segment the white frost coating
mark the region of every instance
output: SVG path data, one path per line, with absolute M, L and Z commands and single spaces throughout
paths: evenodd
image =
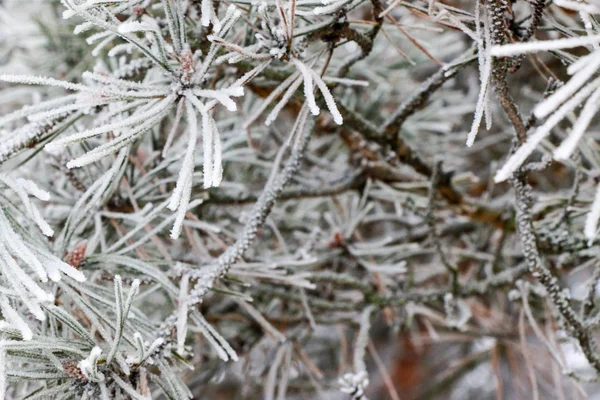
M 61 260 L 60 259 L 44 249 L 35 248 L 34 250 L 37 254 L 40 260 L 46 268 L 51 279 L 55 281 L 58 281 L 50 276 L 50 272 L 55 273 L 55 271 L 59 271 L 79 282 L 82 282 L 86 280 L 85 274 L 71 265 Z
M 286 91 L 279 101 L 271 111 L 267 117 L 265 121 L 265 126 L 270 126 L 276 119 L 285 106 L 291 98 L 302 83 L 302 79 L 297 79 Z
M 121 3 L 129 1 L 127 0 L 88 0 L 88 1 L 80 5 L 80 8 L 84 10 L 94 7 L 104 5 L 108 5 L 114 3 Z M 63 19 L 68 19 L 75 15 L 76 15 L 76 11 L 68 9 L 70 10 L 64 10 L 62 15 Z
M 182 230 L 183 223 L 185 219 L 185 215 L 187 211 L 187 208 L 191 194 L 192 180 L 191 174 L 186 179 L 183 184 L 181 197 L 182 197 L 181 203 L 180 203 L 175 215 L 175 221 L 171 233 L 170 237 L 173 239 L 177 239 L 180 235 Z
M 103 39 L 105 39 L 114 35 L 112 32 L 108 31 L 103 31 L 105 32 L 100 32 L 92 35 L 87 38 L 86 41 L 89 45 L 91 45 Z
M 22 260 L 38 275 L 39 279 L 43 282 L 47 282 L 47 275 L 40 261 L 35 256 L 29 248 L 25 245 L 21 239 L 12 228 L 2 209 L 0 209 L 0 244 L 4 243 L 10 251 Z
M 57 106 L 61 106 L 67 103 L 77 100 L 79 94 L 72 94 L 70 95 L 64 96 L 54 99 L 43 101 L 37 104 L 25 106 L 15 111 L 0 117 L 0 126 L 2 126 L 19 119 L 25 118 L 32 114 L 52 109 Z
M 89 356 L 78 363 L 80 369 L 84 376 L 90 380 L 95 381 L 103 381 L 105 376 L 97 371 L 97 363 L 102 352 L 99 346 L 95 346 L 91 351 Z
M 131 399 L 136 400 L 151 400 L 149 397 L 141 395 L 135 388 L 131 386 L 131 384 L 127 382 L 122 379 L 116 374 L 112 371 L 111 376 L 115 383 L 129 395 Z
M 82 282 L 86 280 L 85 276 L 82 272 L 70 265 L 61 261 L 57 259 L 51 264 L 57 269 L 62 272 L 66 275 L 79 282 Z
M 323 15 L 332 13 L 337 11 L 351 1 L 352 0 L 339 0 L 341 1 L 330 2 L 330 4 L 323 7 L 315 7 L 313 11 L 314 15 Z
M 157 338 L 151 343 L 147 350 L 148 353 L 152 353 L 160 346 L 164 343 L 164 339 L 162 338 Z
M 106 104 L 110 102 L 110 100 L 106 99 L 104 100 L 85 102 L 79 102 L 72 104 L 67 105 L 50 110 L 38 113 L 28 115 L 27 117 L 29 121 L 35 122 L 36 121 L 44 121 L 66 115 L 73 111 L 84 109 L 89 109 L 89 108 Z
M 76 35 L 83 33 L 93 28 L 94 26 L 93 24 L 89 22 L 84 22 L 86 23 L 79 24 L 74 28 L 73 33 Z
M 481 85 L 472 126 L 467 138 L 466 145 L 470 148 L 473 144 L 477 135 L 486 106 L 487 94 L 491 71 L 492 61 L 489 51 L 485 51 L 485 54 L 483 62 L 483 70 L 480 77 Z
M 475 13 L 475 19 L 476 35 L 481 39 L 477 41 L 478 53 L 477 52 L 479 69 L 480 89 L 484 85 L 484 74 L 487 61 L 491 68 L 491 55 L 489 49 L 492 45 L 488 19 L 487 20 L 486 15 L 481 12 L 480 2 L 476 2 Z M 489 130 L 492 128 L 492 115 L 489 91 L 486 87 L 486 93 L 483 102 L 483 116 L 485 120 L 486 129 Z M 489 82 L 485 83 L 485 85 L 489 87 Z M 487 80 L 489 81 L 489 74 Z
M 566 138 L 554 152 L 554 158 L 558 160 L 565 160 L 569 158 L 575 149 L 588 126 L 600 107 L 600 89 L 597 89 L 594 93 L 588 100 L 582 110 L 568 137 Z
M 18 179 L 17 181 L 22 185 L 24 189 L 32 195 L 39 199 L 43 201 L 50 201 L 50 193 L 39 188 L 33 181 L 26 179 Z
M 31 85 L 45 85 L 50 86 L 61 87 L 69 90 L 78 91 L 90 91 L 90 88 L 83 85 L 64 81 L 57 80 L 53 78 L 38 76 L 19 75 L 1 74 L 0 77 L 0 81 L 3 81 L 11 83 L 15 83 Z
M 309 68 L 301 62 L 295 58 L 290 59 L 296 67 L 301 73 L 303 77 L 304 83 L 304 92 L 306 100 L 310 110 L 313 115 L 318 115 L 320 111 L 319 107 L 317 106 L 314 94 L 313 76 L 310 72 Z
M 185 215 L 189 202 L 191 193 L 192 179 L 194 168 L 194 162 L 195 150 L 198 134 L 198 124 L 196 116 L 192 103 L 188 101 L 186 104 L 186 109 L 188 118 L 189 132 L 188 143 L 182 165 L 180 169 L 175 189 L 169 201 L 168 208 L 174 211 L 177 210 L 175 222 L 171 232 L 171 238 L 176 239 L 180 236 Z
M 0 181 L 17 194 L 24 206 L 30 219 L 34 221 L 45 235 L 49 237 L 53 236 L 54 232 L 47 222 L 43 218 L 40 212 L 31 201 L 28 196 L 28 193 L 32 194 L 42 200 L 47 201 L 51 198 L 48 192 L 43 191 L 32 182 L 21 178 L 15 180 L 4 174 L 0 174 Z M 42 269 L 40 264 L 38 267 L 38 271 Z
M 214 11 L 214 6 L 212 0 L 202 0 L 201 5 L 201 20 L 202 26 L 207 27 L 212 23 L 216 32 L 220 30 L 221 25 Z
M 211 119 L 206 108 L 202 113 L 202 120 L 203 142 L 203 159 L 204 183 L 203 187 L 206 189 L 212 187 L 213 155 L 213 147 L 214 135 L 213 126 L 210 120 Z
M 336 123 L 336 124 L 340 125 L 343 123 L 343 119 L 330 92 L 325 83 L 320 76 L 320 75 L 294 57 L 291 60 L 302 75 L 304 82 L 304 92 L 307 103 L 310 110 L 313 115 L 318 115 L 320 110 L 316 103 L 314 95 L 314 84 L 316 84 L 322 94 L 326 104 Z M 268 118 L 269 125 L 273 121 L 275 117 Z
M 142 32 L 155 31 L 156 29 L 154 25 L 144 21 L 131 21 L 120 24 L 118 29 L 119 33 L 127 33 Z
M 236 352 L 231 346 L 205 319 L 199 312 L 192 312 L 191 316 L 196 325 L 197 329 L 201 332 L 214 348 L 220 358 L 224 361 L 232 361 L 237 362 L 239 359 Z
M 496 183 L 501 182 L 509 178 L 522 164 L 525 160 L 535 149 L 542 140 L 547 137 L 550 132 L 566 115 L 580 104 L 597 88 L 600 83 L 600 78 L 597 78 L 574 96 L 549 117 L 547 121 L 535 131 L 522 146 L 518 148 L 516 152 L 511 156 L 505 164 L 496 174 L 494 179 Z
M 118 151 L 134 141 L 146 131 L 148 130 L 158 123 L 166 114 L 169 110 L 169 106 L 139 126 L 123 133 L 115 139 L 99 146 L 79 157 L 75 159 L 71 160 L 67 163 L 67 168 L 74 168 L 79 167 L 98 161 L 103 158 Z
M 26 243 L 12 228 L 3 211 L 0 208 L 0 256 L 5 275 L 9 276 L 11 284 L 20 297 L 34 315 L 40 320 L 44 320 L 45 316 L 36 302 L 54 301 L 54 296 L 50 293 L 46 292 L 39 286 L 30 277 L 11 256 L 11 252 L 33 270 L 42 282 L 47 282 L 49 276 L 54 282 L 60 280 L 59 271 L 81 282 L 86 279 L 83 273 L 70 265 L 62 261 L 46 250 Z M 45 234 L 49 235 L 53 231 L 41 217 L 38 210 L 30 203 L 26 192 L 30 193 L 43 200 L 49 200 L 50 195 L 41 189 L 31 181 L 24 179 L 14 181 L 3 174 L 0 179 L 15 191 L 25 204 L 31 219 L 37 223 Z
M 84 71 L 82 75 L 83 78 L 92 80 L 108 85 L 113 85 L 117 87 L 122 90 L 126 90 L 130 89 L 146 91 L 150 90 L 154 92 L 156 90 L 163 90 L 165 95 L 170 91 L 169 87 L 162 85 L 154 85 L 146 83 L 137 82 L 129 80 L 125 80 L 116 78 L 109 75 L 105 75 L 88 71 Z
M 600 185 L 598 185 L 595 195 L 594 200 L 592 204 L 589 212 L 586 218 L 584 230 L 584 235 L 591 243 L 595 237 L 598 226 L 598 222 L 600 218 Z
M 590 59 L 587 60 L 585 67 L 581 69 L 564 85 L 557 90 L 550 96 L 535 107 L 534 114 L 537 118 L 544 118 L 556 110 L 556 108 L 570 97 L 587 82 L 589 78 L 595 74 L 600 66 L 600 52 L 595 52 Z
M 54 264 L 50 263 L 49 263 L 45 266 L 49 279 L 54 282 L 58 282 L 61 280 L 61 276 L 58 269 L 57 268 Z
M 363 370 L 356 373 L 347 373 L 338 379 L 338 383 L 340 386 L 340 391 L 348 395 L 351 399 L 356 400 L 368 400 L 365 395 L 366 388 L 369 384 L 369 380 L 367 371 Z
M 231 87 L 219 89 L 219 91 L 220 91 L 230 96 L 237 97 L 243 96 L 245 92 L 243 86 L 231 86 Z
M 554 0 L 553 3 L 558 6 L 568 9 L 576 11 L 582 11 L 587 13 L 594 14 L 600 13 L 600 7 L 592 4 L 588 4 L 569 0 Z
M 20 297 L 25 298 L 32 295 L 36 297 L 38 302 L 53 301 L 55 297 L 50 293 L 44 292 L 42 288 L 37 285 L 19 266 L 16 262 L 10 255 L 4 246 L 5 245 L 0 244 L 0 259 L 2 259 L 4 265 L 4 271 L 6 275 L 10 275 L 17 280 L 13 282 L 10 282 L 16 290 L 21 289 L 27 289 L 18 292 Z M 37 319 L 44 320 L 46 316 L 40 315 L 36 315 Z
M 311 69 L 309 71 L 312 75 L 316 84 L 319 88 L 325 100 L 327 106 L 336 124 L 341 125 L 343 122 L 343 118 L 338 109 L 331 93 L 327 87 L 325 83 L 317 73 Z
M 180 290 L 178 302 L 177 321 L 176 325 L 177 339 L 177 352 L 181 355 L 185 354 L 184 353 L 185 338 L 187 333 L 188 296 L 189 280 L 189 274 L 183 274 L 180 284 Z
M 593 35 L 594 31 L 595 22 L 593 22 L 589 12 L 588 12 L 584 10 L 579 10 L 579 15 L 584 25 L 587 35 L 589 36 Z M 595 49 L 600 49 L 600 44 L 596 43 L 591 46 Z
M 86 130 L 49 143 L 45 146 L 50 150 L 62 147 L 63 146 L 90 138 L 108 132 L 122 129 L 137 123 L 145 121 L 157 115 L 162 111 L 170 106 L 177 96 L 173 95 L 169 95 L 153 107 L 144 112 L 137 113 L 120 121 L 95 128 Z
M 340 78 L 332 76 L 324 76 L 323 79 L 325 82 L 336 83 L 343 85 L 350 86 L 355 86 L 368 87 L 369 85 L 369 81 L 364 80 L 360 80 L 345 78 Z
M 135 331 L 133 335 L 134 343 L 135 346 L 137 351 L 137 358 L 133 359 L 132 361 L 136 363 L 139 363 L 144 359 L 145 355 L 145 343 L 142 336 L 139 332 Z
M 104 48 L 114 40 L 117 36 L 116 35 L 112 35 L 106 38 L 95 47 L 93 49 L 91 53 L 92 56 L 97 57 Z
M 109 50 L 107 54 L 110 57 L 115 57 L 123 53 L 132 54 L 134 47 L 135 46 L 130 43 L 123 43 L 116 45 Z
M 219 139 L 218 131 L 214 119 L 210 115 L 207 106 L 203 104 L 194 96 L 192 92 L 186 92 L 186 97 L 191 103 L 200 113 L 202 117 L 203 160 L 204 182 L 204 188 L 218 187 L 222 179 L 221 150 L 220 142 L 218 145 L 214 142 Z
M 365 355 L 369 339 L 369 332 L 371 327 L 370 318 L 375 306 L 368 306 L 363 311 L 360 318 L 360 328 L 357 335 L 353 360 L 355 373 L 359 373 L 362 371 L 367 371 L 365 360 Z
M 225 17 L 224 15 L 223 19 L 217 24 L 221 26 L 215 26 L 215 34 L 221 37 L 225 35 L 231 28 L 235 22 L 241 15 L 241 11 L 234 4 L 230 4 L 226 10 Z
M 272 91 L 256 110 L 251 115 L 244 123 L 244 128 L 247 129 L 253 124 L 272 102 L 291 85 L 302 75 L 297 71 L 292 74 Z M 299 87 L 300 82 L 296 88 Z
M 222 151 L 220 135 L 215 120 L 211 118 L 210 122 L 212 126 L 213 140 L 213 153 L 214 155 L 212 169 L 212 179 L 211 183 L 213 187 L 217 187 L 221 184 L 222 180 L 223 171 L 222 164 Z
M 37 286 L 19 267 L 15 260 L 11 258 L 2 244 L 0 244 L 0 260 L 3 262 L 0 265 L 2 272 L 8 279 L 11 286 L 29 310 L 37 319 L 41 321 L 45 320 L 45 316 L 38 303 L 49 300 L 50 294 L 48 294 L 41 299 L 39 298 L 32 298 L 32 292 L 30 288 L 30 285 Z M 41 288 L 36 289 L 41 291 Z
M 230 111 L 236 111 L 237 107 L 236 103 L 232 100 L 226 92 L 221 90 L 193 90 L 193 93 L 197 96 L 212 98 L 216 99 L 222 104 Z
M 453 14 L 440 6 L 437 7 L 443 10 L 438 16 L 443 13 L 447 18 L 450 21 L 458 28 L 476 42 L 476 43 L 481 41 L 481 37 L 474 32 L 468 27 L 457 17 Z M 437 19 L 441 20 L 442 18 Z
M 498 45 L 492 47 L 491 52 L 492 56 L 500 57 L 505 56 L 512 56 L 527 53 L 552 50 L 566 49 L 590 45 L 600 43 L 600 35 L 595 35 L 593 36 L 585 36 L 563 39 L 541 41 L 509 44 L 500 46 Z
M 6 299 L 2 298 L 0 301 L 0 306 L 4 319 L 12 326 L 21 332 L 24 341 L 30 341 L 33 337 L 33 333 L 27 324 L 15 310 L 11 307 Z

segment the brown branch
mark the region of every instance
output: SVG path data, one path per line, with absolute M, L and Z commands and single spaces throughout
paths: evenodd
M 531 190 L 526 181 L 526 170 L 516 172 L 511 180 L 511 184 L 515 190 L 517 215 L 517 231 L 528 268 L 537 281 L 544 286 L 553 305 L 564 321 L 569 332 L 579 343 L 583 352 L 592 366 L 600 373 L 600 358 L 597 353 L 596 344 L 589 331 L 577 315 L 571 306 L 569 298 L 565 295 L 556 278 L 544 264 L 540 255 L 530 210 Z M 518 146 L 523 145 L 527 138 L 527 128 L 509 92 L 506 80 L 507 66 L 506 59 L 497 59 L 494 64 L 493 77 L 500 103 L 513 125 Z M 505 39 L 503 28 L 506 3 L 502 0 L 496 0 L 487 4 L 493 21 L 492 36 L 494 44 L 503 44 Z

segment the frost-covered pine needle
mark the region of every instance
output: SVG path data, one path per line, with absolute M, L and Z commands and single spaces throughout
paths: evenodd
M 585 221 L 584 234 L 590 243 L 595 239 L 598 226 L 598 222 L 600 219 L 600 184 L 596 190 L 594 199 Z
M 336 124 L 342 125 L 343 121 L 343 118 L 338 109 L 331 93 L 324 82 L 318 74 L 314 70 L 310 69 L 309 73 L 311 73 L 317 86 L 321 92 L 328 108 Z
M 180 290 L 178 302 L 177 325 L 177 353 L 184 355 L 184 350 L 185 340 L 187 332 L 188 306 L 189 274 L 184 274 L 180 283 Z
M 303 77 L 303 81 L 304 93 L 308 106 L 310 110 L 313 115 L 318 115 L 320 111 L 319 107 L 317 106 L 314 94 L 313 76 L 310 72 L 309 68 L 301 62 L 295 58 L 293 58 L 292 61 L 296 67 Z
M 488 87 L 492 66 L 492 59 L 488 51 L 485 50 L 482 68 L 484 68 L 480 76 L 480 90 L 477 101 L 475 113 L 470 131 L 467 137 L 466 145 L 470 147 L 473 145 L 476 137 L 486 108 L 488 92 Z
M 595 35 L 591 36 L 584 36 L 569 38 L 552 40 L 536 41 L 503 45 L 502 46 L 496 45 L 491 48 L 491 55 L 497 57 L 507 57 L 521 54 L 544 51 L 567 49 L 591 45 L 600 43 L 600 35 Z
M 316 15 L 325 15 L 333 13 L 339 10 L 352 1 L 353 0 L 337 0 L 339 1 L 335 1 L 331 2 L 327 5 L 320 7 L 315 7 L 312 12 Z
M 555 0 L 553 3 L 560 7 L 576 11 L 581 11 L 592 14 L 596 14 L 600 13 L 600 6 L 593 4 L 586 4 L 586 3 L 569 0 Z
M 569 98 L 581 88 L 597 71 L 600 66 L 600 50 L 591 54 L 590 57 L 586 57 L 586 62 L 584 67 L 577 71 L 569 81 L 558 89 L 550 96 L 535 107 L 534 113 L 537 118 L 544 118 L 557 109 L 557 107 Z
M 495 182 L 501 182 L 509 178 L 523 163 L 530 154 L 533 153 L 541 141 L 547 137 L 550 132 L 559 122 L 563 120 L 566 115 L 582 103 L 591 93 L 597 89 L 600 84 L 600 78 L 597 78 L 581 90 L 549 117 L 544 124 L 537 128 L 533 134 L 529 136 L 527 140 L 515 153 L 511 155 L 502 168 L 498 170 L 494 178 Z
M 78 365 L 83 375 L 88 379 L 92 381 L 103 381 L 105 378 L 103 374 L 99 372 L 97 366 L 102 350 L 96 346 L 90 352 L 88 357 L 80 361 Z
M 590 96 L 579 115 L 577 120 L 568 136 L 554 152 L 554 158 L 558 160 L 566 160 L 572 155 L 585 131 L 588 127 L 600 107 L 600 89 L 598 89 Z
M 60 87 L 68 90 L 77 91 L 90 91 L 90 89 L 84 85 L 68 82 L 57 80 L 53 78 L 44 77 L 40 76 L 16 75 L 0 74 L 0 81 L 30 85 L 43 85 Z
M 33 338 L 33 333 L 28 325 L 14 309 L 13 309 L 5 298 L 0 298 L 0 307 L 2 314 L 4 318 L 10 325 L 19 330 L 23 338 L 23 340 L 28 341 Z M 3 348 L 1 351 L 4 352 Z
M 313 115 L 319 115 L 320 110 L 316 103 L 314 95 L 314 84 L 316 84 L 322 94 L 327 106 L 333 117 L 335 122 L 339 125 L 343 124 L 343 119 L 337 108 L 335 101 L 323 80 L 317 73 L 297 59 L 293 58 L 292 61 L 300 73 L 302 74 L 304 86 L 304 93 L 310 110 Z
M 219 186 L 222 179 L 221 155 L 220 144 L 215 144 L 219 139 L 218 131 L 215 123 L 206 106 L 199 101 L 193 94 L 188 92 L 185 96 L 193 106 L 200 112 L 202 121 L 202 137 L 204 153 L 204 188 L 207 188 Z

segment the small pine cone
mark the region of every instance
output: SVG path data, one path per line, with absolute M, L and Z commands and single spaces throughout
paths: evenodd
M 76 379 L 84 381 L 87 381 L 87 379 L 79 367 L 77 361 L 72 360 L 70 361 L 65 361 L 62 363 L 64 372 L 71 377 L 75 378 Z
M 78 244 L 72 251 L 68 252 L 65 258 L 65 262 L 66 262 L 75 268 L 78 269 L 81 263 L 84 258 L 87 247 L 87 242 L 84 241 Z

